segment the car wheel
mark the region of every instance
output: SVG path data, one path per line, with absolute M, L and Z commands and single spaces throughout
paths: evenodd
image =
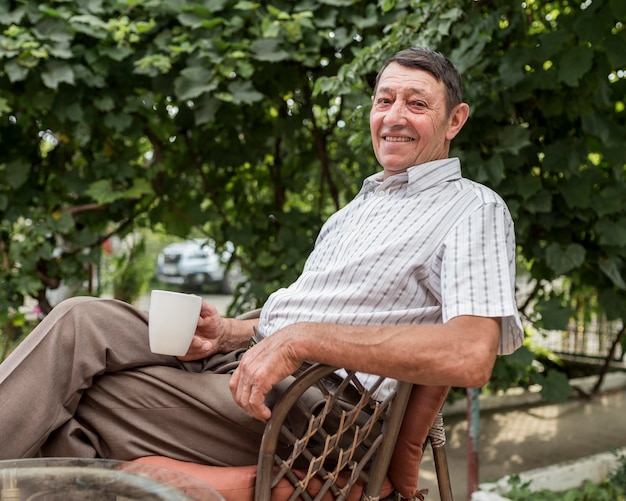
M 197 287 L 199 287 L 205 284 L 207 280 L 207 278 L 206 274 L 202 273 L 194 273 L 196 274 L 189 275 L 187 280 L 190 285 Z

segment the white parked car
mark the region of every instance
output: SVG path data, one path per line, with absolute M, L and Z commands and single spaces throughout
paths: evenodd
M 167 245 L 159 254 L 157 258 L 157 276 L 159 280 L 166 283 L 182 285 L 197 288 L 207 285 L 219 285 L 222 292 L 230 294 L 241 279 L 241 275 L 235 269 L 227 270 L 227 264 L 232 254 L 232 250 L 227 250 L 222 253 L 218 254 L 213 243 L 202 239 L 194 239 Z

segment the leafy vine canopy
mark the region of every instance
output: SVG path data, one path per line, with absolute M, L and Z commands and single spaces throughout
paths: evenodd
M 289 283 L 298 273 L 323 221 L 357 192 L 363 178 L 379 169 L 372 155 L 367 121 L 373 77 L 385 58 L 408 45 L 425 45 L 447 54 L 462 72 L 471 117 L 451 152 L 461 158 L 466 175 L 495 188 L 508 203 L 515 221 L 521 271 L 531 288 L 520 306 L 536 326 L 562 329 L 585 297 L 611 320 L 626 317 L 626 180 L 626 111 L 626 4 L 620 0 L 494 1 L 340 0 L 251 1 L 221 0 L 108 0 L 62 1 L 0 0 L 0 266 L 6 303 L 16 307 L 26 294 L 38 296 L 44 288 L 84 275 L 85 264 L 97 262 L 102 242 L 114 234 L 122 236 L 140 227 L 158 227 L 174 235 L 186 236 L 192 231 L 211 237 L 221 246 L 231 241 L 251 283 L 241 296 L 240 305 L 260 304 L 272 290 Z

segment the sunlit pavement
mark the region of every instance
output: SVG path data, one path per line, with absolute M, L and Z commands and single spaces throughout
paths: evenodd
M 614 379 L 610 389 L 591 399 L 573 398 L 562 404 L 537 403 L 501 408 L 494 404 L 491 409 L 483 409 L 480 416 L 479 471 L 480 482 L 494 481 L 506 475 L 519 473 L 568 461 L 572 461 L 626 446 L 626 379 L 623 373 L 617 373 Z M 446 446 L 454 498 L 463 501 L 467 501 L 467 420 L 463 414 L 454 413 L 445 420 L 446 410 L 444 406 L 444 417 L 448 442 Z M 420 470 L 420 488 L 429 488 L 428 501 L 439 501 L 432 458 L 428 449 Z

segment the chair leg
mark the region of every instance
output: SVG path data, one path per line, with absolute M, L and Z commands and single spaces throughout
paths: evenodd
M 451 483 L 445 446 L 446 439 L 442 413 L 439 412 L 429 432 L 428 436 L 430 440 L 439 490 L 441 501 L 453 501 Z
M 453 501 L 452 490 L 445 447 L 444 446 L 433 448 L 433 455 L 440 496 L 440 501 Z

